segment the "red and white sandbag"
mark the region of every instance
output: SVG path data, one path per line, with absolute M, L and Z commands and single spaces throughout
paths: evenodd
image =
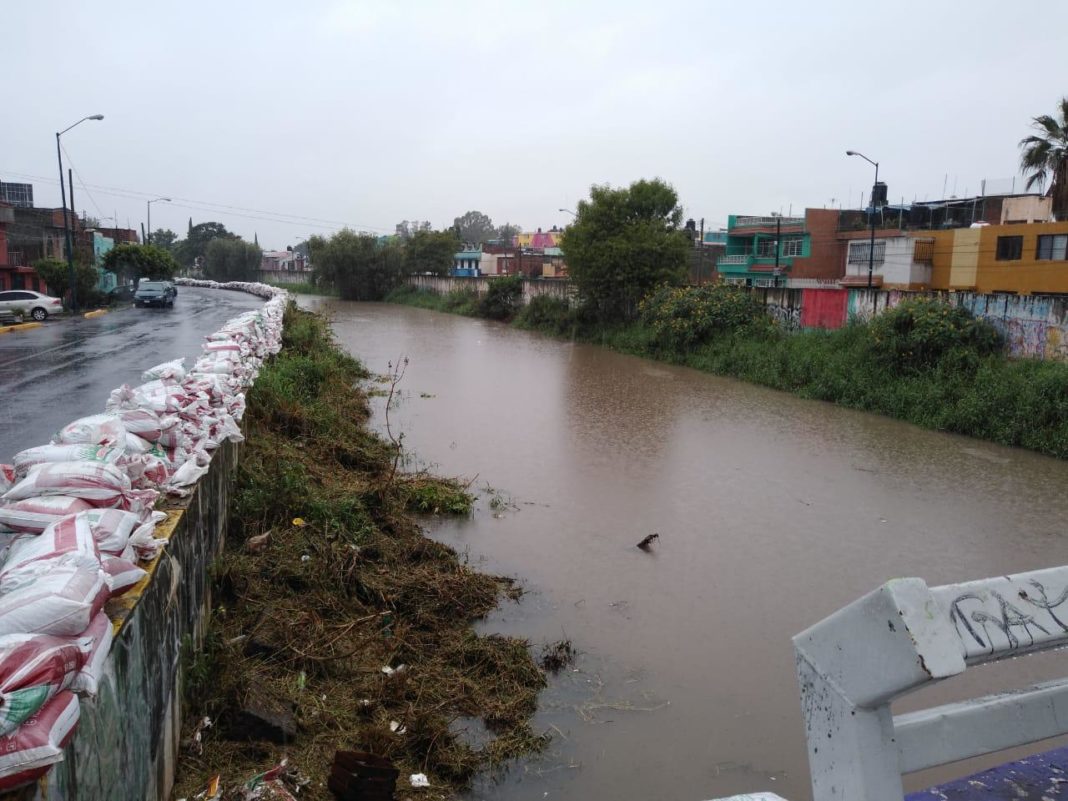
M 143 525 L 141 517 L 134 513 L 115 509 L 92 509 L 63 520 L 52 526 L 44 533 L 60 539 L 72 536 L 81 538 L 90 537 L 101 554 L 121 555 L 128 547 L 131 536 Z M 81 530 L 80 534 L 71 531 Z M 149 521 L 150 527 L 155 525 Z
M 11 487 L 16 480 L 15 466 L 7 464 L 0 464 L 0 493 L 4 492 Z
M 46 774 L 52 765 L 63 760 L 63 750 L 69 742 L 76 728 L 79 718 L 79 703 L 77 697 L 69 691 L 62 691 L 45 704 L 38 712 L 10 734 L 0 738 L 0 793 L 35 781 Z
M 161 418 L 159 414 L 151 409 L 142 408 L 120 410 L 115 413 L 123 423 L 128 433 L 134 434 L 150 442 L 154 442 L 158 440 L 162 430 L 172 423 L 168 423 L 169 418 Z
M 65 518 L 50 526 L 38 535 L 25 534 L 13 541 L 0 568 L 0 587 L 8 574 L 28 567 L 33 563 L 55 559 L 71 553 L 80 553 L 90 556 L 99 563 L 100 553 L 92 532 L 88 525 L 79 523 L 78 516 Z
M 91 696 L 96 696 L 114 637 L 114 631 L 111 621 L 105 613 L 101 612 L 94 617 L 89 627 L 79 641 L 88 652 L 81 669 L 73 678 L 70 687 L 72 691 Z
M 124 445 L 126 431 L 121 421 L 112 414 L 100 414 L 78 419 L 69 424 L 59 431 L 53 438 L 53 444 L 75 444 Z
M 112 588 L 111 592 L 112 596 L 121 595 L 137 584 L 146 576 L 147 572 L 138 566 L 131 560 L 120 556 L 102 555 L 101 560 L 102 565 L 110 579 Z
M 74 461 L 84 461 L 114 464 L 123 456 L 125 446 L 115 446 L 84 443 L 70 444 L 46 445 L 23 450 L 14 456 L 13 463 L 18 479 L 24 478 L 31 469 L 41 464 Z
M 132 488 L 129 478 L 117 467 L 108 463 L 71 461 L 41 464 L 31 469 L 27 476 L 6 492 L 0 499 L 7 501 L 15 501 L 42 496 L 57 495 L 82 498 L 95 506 L 107 506 L 117 504 Z
M 80 498 L 61 495 L 47 495 L 12 502 L 0 503 L 0 524 L 21 532 L 40 533 L 51 524 L 64 517 L 94 508 L 90 503 Z
M 110 580 L 97 559 L 82 552 L 70 552 L 54 559 L 34 561 L 23 567 L 5 572 L 0 578 L 0 634 L 37 633 L 59 636 L 77 636 L 86 630 L 95 615 L 101 611 L 110 594 Z
M 91 641 L 84 638 L 59 638 L 45 635 L 13 634 L 0 637 L 0 736 L 8 734 L 33 715 L 51 698 L 59 692 L 70 687 L 89 657 Z

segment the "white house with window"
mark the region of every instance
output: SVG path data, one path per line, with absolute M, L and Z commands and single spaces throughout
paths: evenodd
M 853 239 L 847 242 L 845 276 L 838 282 L 845 287 L 862 287 L 868 284 L 869 264 L 872 272 L 872 285 L 886 289 L 925 289 L 930 287 L 934 242 L 933 238 L 901 236 L 875 238 L 873 251 L 870 239 Z

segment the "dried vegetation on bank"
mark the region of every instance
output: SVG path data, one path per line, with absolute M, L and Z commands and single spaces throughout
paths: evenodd
M 397 797 L 448 798 L 481 769 L 542 747 L 544 740 L 528 723 L 545 680 L 524 640 L 476 634 L 469 624 L 495 607 L 502 596 L 519 596 L 510 580 L 471 571 L 450 548 L 424 537 L 412 516 L 414 510 L 470 510 L 470 497 L 463 486 L 426 475 L 394 473 L 394 447 L 368 431 L 366 397 L 356 382 L 367 374 L 334 346 L 324 319 L 289 308 L 283 350 L 263 371 L 248 399 L 246 436 L 227 546 L 214 571 L 215 593 L 210 631 L 203 650 L 185 660 L 186 737 L 204 715 L 215 721 L 202 735 L 202 748 L 184 746 L 175 797 L 194 796 L 218 773 L 225 784 L 243 781 L 287 757 L 290 765 L 312 780 L 300 798 L 330 799 L 324 783 L 336 748 L 368 751 L 392 759 L 401 771 Z M 494 736 L 480 745 L 466 742 L 455 734 L 468 719 L 480 719 Z M 424 791 L 405 788 L 409 773 L 427 773 L 432 786 Z

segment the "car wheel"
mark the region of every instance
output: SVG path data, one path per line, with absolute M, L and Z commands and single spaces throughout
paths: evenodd
M 46 309 L 39 307 L 33 309 L 31 313 L 31 317 L 36 321 L 40 322 L 46 320 L 48 316 L 48 313 Z

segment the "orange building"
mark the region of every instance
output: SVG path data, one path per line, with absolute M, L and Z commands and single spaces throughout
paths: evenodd
M 980 293 L 1039 294 L 1068 294 L 1068 221 L 995 225 L 924 232 L 933 241 L 931 285 L 933 289 L 969 291 Z

